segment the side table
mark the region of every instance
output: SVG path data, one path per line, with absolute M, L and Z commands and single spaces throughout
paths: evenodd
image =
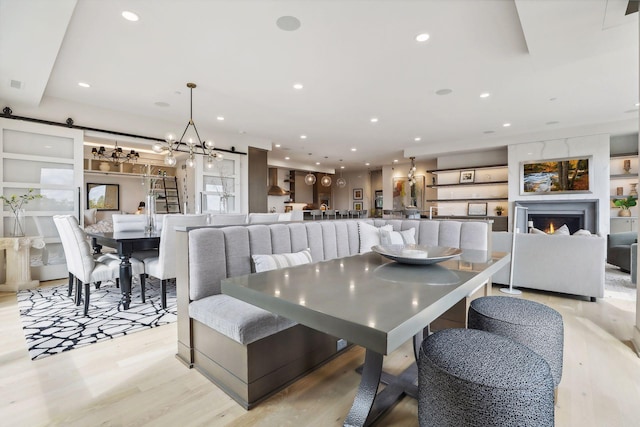
M 29 289 L 37 287 L 40 281 L 31 279 L 30 264 L 30 248 L 42 249 L 45 245 L 43 236 L 26 236 L 24 237 L 0 237 L 0 250 L 5 248 L 6 252 L 5 262 L 6 266 L 6 283 L 0 285 L 0 292 L 16 292 L 23 289 Z

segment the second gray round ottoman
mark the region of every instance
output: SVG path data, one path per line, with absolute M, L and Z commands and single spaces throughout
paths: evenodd
M 422 342 L 418 364 L 418 414 L 420 427 L 476 426 L 491 427 L 520 426 L 533 427 L 554 426 L 554 410 L 553 381 L 548 365 L 543 358 L 527 347 L 501 336 L 473 329 L 445 329 L 431 335 Z
M 489 296 L 476 299 L 471 302 L 468 315 L 468 328 L 483 330 L 503 336 L 525 345 L 544 358 L 549 365 L 554 379 L 554 387 L 558 386 L 562 377 L 564 332 L 562 316 L 555 310 L 545 305 L 533 301 L 503 296 Z

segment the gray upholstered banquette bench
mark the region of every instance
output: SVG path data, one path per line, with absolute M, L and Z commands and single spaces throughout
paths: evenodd
M 345 347 L 341 339 L 311 329 L 221 293 L 221 280 L 230 277 L 253 273 L 251 255 L 293 253 L 309 248 L 314 262 L 359 254 L 360 244 L 358 220 L 333 220 L 335 221 L 301 222 L 177 229 L 177 254 L 185 254 L 177 259 L 178 338 L 178 358 L 190 367 L 194 367 L 217 385 L 244 407 L 248 409 L 309 371 L 332 358 Z M 415 228 L 415 239 L 417 244 L 484 250 L 490 250 L 491 223 L 486 221 L 386 220 L 363 220 L 367 224 L 379 227 L 390 224 L 395 232 Z

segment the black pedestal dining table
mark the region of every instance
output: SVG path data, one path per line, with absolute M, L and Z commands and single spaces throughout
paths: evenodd
M 100 253 L 103 246 L 115 249 L 120 260 L 120 284 L 123 297 L 123 306 L 125 310 L 129 309 L 131 298 L 132 267 L 130 261 L 133 252 L 154 249 L 158 249 L 160 242 L 160 232 L 129 231 L 122 232 L 90 232 L 86 234 L 91 238 L 94 253 Z

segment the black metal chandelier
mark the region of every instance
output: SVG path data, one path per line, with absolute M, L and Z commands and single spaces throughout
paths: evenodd
M 180 151 L 190 153 L 186 163 L 191 168 L 195 167 L 195 153 L 207 156 L 207 168 L 213 168 L 214 161 L 223 161 L 223 156 L 221 153 L 214 151 L 215 143 L 211 140 L 202 141 L 194 121 L 193 120 L 193 89 L 197 87 L 195 83 L 187 83 L 187 86 L 190 90 L 190 116 L 189 121 L 180 138 L 178 140 L 175 134 L 169 132 L 165 136 L 165 141 L 156 143 L 152 146 L 153 152 L 160 153 L 167 152 L 164 161 L 167 166 L 175 166 L 177 161 L 173 153 Z M 192 127 L 196 138 L 191 137 L 183 141 L 190 127 Z
M 92 149 L 92 153 L 94 158 L 112 162 L 117 165 L 128 162 L 135 163 L 139 160 L 139 153 L 132 149 L 128 152 L 126 152 L 120 147 L 118 147 L 117 140 L 113 149 L 109 150 L 102 146 L 98 148 L 94 147 Z

